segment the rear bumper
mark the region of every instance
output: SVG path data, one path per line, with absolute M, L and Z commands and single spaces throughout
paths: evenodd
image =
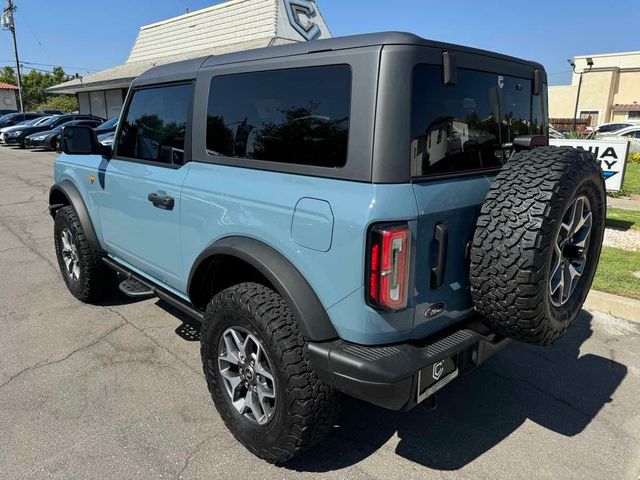
M 427 398 L 452 380 L 473 370 L 509 343 L 509 340 L 472 329 L 475 325 L 470 324 L 464 328 L 419 342 L 375 347 L 352 344 L 341 340 L 309 344 L 309 354 L 311 363 L 321 378 L 341 391 L 357 398 L 391 410 L 409 410 Z M 452 359 L 457 369 L 452 374 L 445 375 L 437 381 L 430 379 L 434 368 L 446 359 Z

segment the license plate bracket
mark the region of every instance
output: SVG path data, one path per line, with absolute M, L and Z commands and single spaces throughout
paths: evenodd
M 441 360 L 418 371 L 417 392 L 417 403 L 422 402 L 452 381 L 459 375 L 458 363 L 459 353 Z

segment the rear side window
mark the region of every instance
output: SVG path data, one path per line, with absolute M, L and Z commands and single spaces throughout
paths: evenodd
M 347 159 L 351 95 L 351 70 L 349 66 L 339 65 L 273 71 L 257 72 L 214 77 L 211 84 L 207 123 L 207 150 L 211 155 L 252 159 L 283 163 L 327 167 L 344 167 Z
M 192 99 L 192 84 L 187 84 L 150 88 L 135 91 L 129 105 L 122 126 L 117 146 L 117 156 L 170 164 L 182 165 L 184 161 L 185 140 L 188 116 Z
M 413 81 L 412 114 L 412 171 L 418 176 L 466 172 L 499 168 L 509 155 L 502 145 L 512 142 L 515 136 L 544 133 L 544 111 L 541 96 L 532 96 L 532 80 L 485 72 L 462 69 L 458 71 L 457 84 L 444 86 L 440 66 L 422 64 L 415 67 Z

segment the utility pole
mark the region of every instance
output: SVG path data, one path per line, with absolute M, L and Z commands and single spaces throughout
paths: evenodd
M 4 9 L 1 20 L 1 28 L 10 30 L 12 34 L 13 40 L 15 58 L 18 84 L 20 111 L 24 113 L 24 108 L 22 92 L 22 83 L 21 74 L 18 51 L 16 37 L 15 27 L 13 15 L 17 8 L 13 5 L 13 0 L 7 0 L 7 7 Z

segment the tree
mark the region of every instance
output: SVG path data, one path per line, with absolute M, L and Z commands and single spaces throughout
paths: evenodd
M 72 78 L 64 72 L 62 67 L 57 66 L 53 68 L 52 72 L 43 72 L 33 69 L 22 75 L 22 93 L 25 110 L 33 109 L 37 106 L 46 103 L 54 97 L 44 91 L 50 87 L 64 82 Z M 17 78 L 14 68 L 5 66 L 0 69 L 0 81 L 17 85 Z
M 78 111 L 78 102 L 76 96 L 60 95 L 51 96 L 46 102 L 40 104 L 35 107 L 36 110 L 60 110 L 65 113 L 70 113 Z
M 0 68 L 0 82 L 11 83 L 9 84 L 17 85 L 17 77 L 13 68 L 8 66 L 3 66 L 5 67 Z

